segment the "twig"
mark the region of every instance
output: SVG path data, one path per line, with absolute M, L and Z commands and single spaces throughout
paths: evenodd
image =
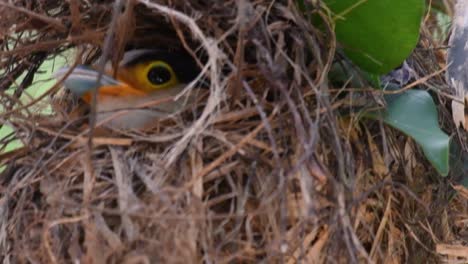
M 173 164 L 186 147 L 192 138 L 200 133 L 208 125 L 208 121 L 216 111 L 216 109 L 222 100 L 223 100 L 226 83 L 220 83 L 219 69 L 218 60 L 224 56 L 218 48 L 214 41 L 206 37 L 194 20 L 185 14 L 169 7 L 146 0 L 139 0 L 139 2 L 150 8 L 176 19 L 187 26 L 195 37 L 199 40 L 208 54 L 208 64 L 210 71 L 210 81 L 211 79 L 210 93 L 209 97 L 201 115 L 194 123 L 191 127 L 186 130 L 184 135 L 170 150 L 164 157 L 164 163 L 166 168 Z M 199 76 L 200 77 L 205 72 L 201 72 Z
M 64 33 L 67 32 L 67 28 L 64 26 L 62 22 L 57 19 L 55 19 L 51 17 L 39 14 L 27 9 L 22 7 L 16 6 L 5 1 L 0 1 L 0 6 L 8 7 L 9 8 L 25 14 L 33 18 L 35 18 L 43 21 L 50 25 L 60 32 Z

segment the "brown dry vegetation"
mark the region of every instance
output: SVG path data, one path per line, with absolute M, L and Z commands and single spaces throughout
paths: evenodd
M 335 87 L 327 79 L 332 62 L 341 60 L 328 15 L 319 4 L 310 7 L 324 22 L 325 28 L 317 29 L 297 10 L 294 1 L 196 1 L 174 0 L 96 1 L 0 1 L 1 102 L 5 110 L 0 120 L 15 127 L 14 136 L 1 140 L 4 145 L 15 137 L 23 141 L 26 147 L 1 155 L 1 164 L 7 166 L 0 177 L 0 253 L 5 263 L 136 263 L 338 263 L 361 262 L 393 263 L 467 262 L 468 195 L 455 195 L 451 177 L 441 179 L 412 140 L 378 122 L 359 118 L 364 110 L 381 106 L 382 92 L 371 88 Z M 56 85 L 46 95 L 53 103 L 55 111 L 50 117 L 36 112 L 36 100 L 25 105 L 17 98 L 30 85 L 40 63 L 76 46 L 70 63 L 93 63 L 102 54 L 117 62 L 125 49 L 142 47 L 184 49 L 192 53 L 205 68 L 202 78 L 209 85 L 209 93 L 189 111 L 162 121 L 152 130 L 98 134 L 96 129 L 93 142 L 89 142 L 88 116 L 76 115 L 78 102 Z M 429 76 L 445 66 L 445 51 L 437 48 L 446 44 L 431 38 L 436 26 L 429 13 L 422 28 L 420 44 L 408 61 L 419 77 Z M 433 92 L 439 106 L 443 129 L 465 143 L 463 134 L 456 134 L 448 109 L 450 91 L 441 72 L 419 81 L 425 88 L 439 87 L 440 92 Z M 4 93 L 23 72 L 26 76 L 13 93 Z M 126 6 L 113 16 L 111 11 L 120 1 Z

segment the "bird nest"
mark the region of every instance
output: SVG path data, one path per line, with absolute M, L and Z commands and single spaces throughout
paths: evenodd
M 362 109 L 378 105 L 380 92 L 372 89 L 344 89 L 330 85 L 328 74 L 334 60 L 339 60 L 329 17 L 319 4 L 312 5 L 310 11 L 322 21 L 323 28 L 317 29 L 296 7 L 294 1 L 144 1 L 24 1 L 0 2 L 1 52 L 2 124 L 13 128 L 13 132 L 2 139 L 3 149 L 12 141 L 20 140 L 23 146 L 2 154 L 0 241 L 0 251 L 4 261 L 16 263 L 188 263 L 258 263 L 305 263 L 377 261 L 412 262 L 424 259 L 438 259 L 433 247 L 438 243 L 458 240 L 462 228 L 447 220 L 466 211 L 466 201 L 456 197 L 448 206 L 448 181 L 434 180 L 437 175 L 411 140 L 375 121 L 359 121 Z M 94 63 L 101 55 L 117 64 L 126 49 L 157 48 L 188 52 L 198 60 L 206 94 L 187 111 L 160 120 L 151 130 L 101 132 L 87 121 L 93 112 L 76 110 L 84 105 L 63 90 L 59 82 L 40 97 L 23 99 L 44 61 L 64 56 L 70 65 Z M 439 50 L 426 51 L 433 39 L 422 38 L 420 46 L 411 59 L 422 77 L 434 71 L 441 58 Z M 446 88 L 441 75 L 430 80 Z

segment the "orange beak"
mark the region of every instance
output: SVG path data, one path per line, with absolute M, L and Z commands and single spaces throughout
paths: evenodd
M 105 85 L 98 88 L 97 93 L 98 101 L 100 100 L 104 100 L 105 98 L 114 97 L 134 97 L 143 96 L 147 94 L 145 92 L 134 88 L 124 83 L 120 83 L 122 84 L 114 85 Z M 82 95 L 83 100 L 88 103 L 92 102 L 91 101 L 91 91 L 89 91 Z

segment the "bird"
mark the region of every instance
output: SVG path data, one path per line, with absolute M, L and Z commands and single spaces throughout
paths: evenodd
M 85 103 L 90 104 L 93 90 L 97 88 L 96 105 L 96 120 L 97 124 L 103 123 L 105 127 L 122 130 L 138 130 L 148 128 L 158 119 L 163 118 L 182 110 L 190 102 L 190 98 L 181 97 L 175 100 L 176 96 L 181 93 L 188 84 L 195 80 L 201 72 L 194 58 L 187 53 L 153 49 L 136 49 L 125 52 L 115 71 L 108 63 L 98 85 L 97 80 L 100 72 L 92 66 L 84 65 L 79 65 L 73 68 L 63 67 L 54 74 L 56 79 L 64 79 L 63 84 L 74 95 L 81 98 Z M 111 74 L 115 72 L 115 77 Z

